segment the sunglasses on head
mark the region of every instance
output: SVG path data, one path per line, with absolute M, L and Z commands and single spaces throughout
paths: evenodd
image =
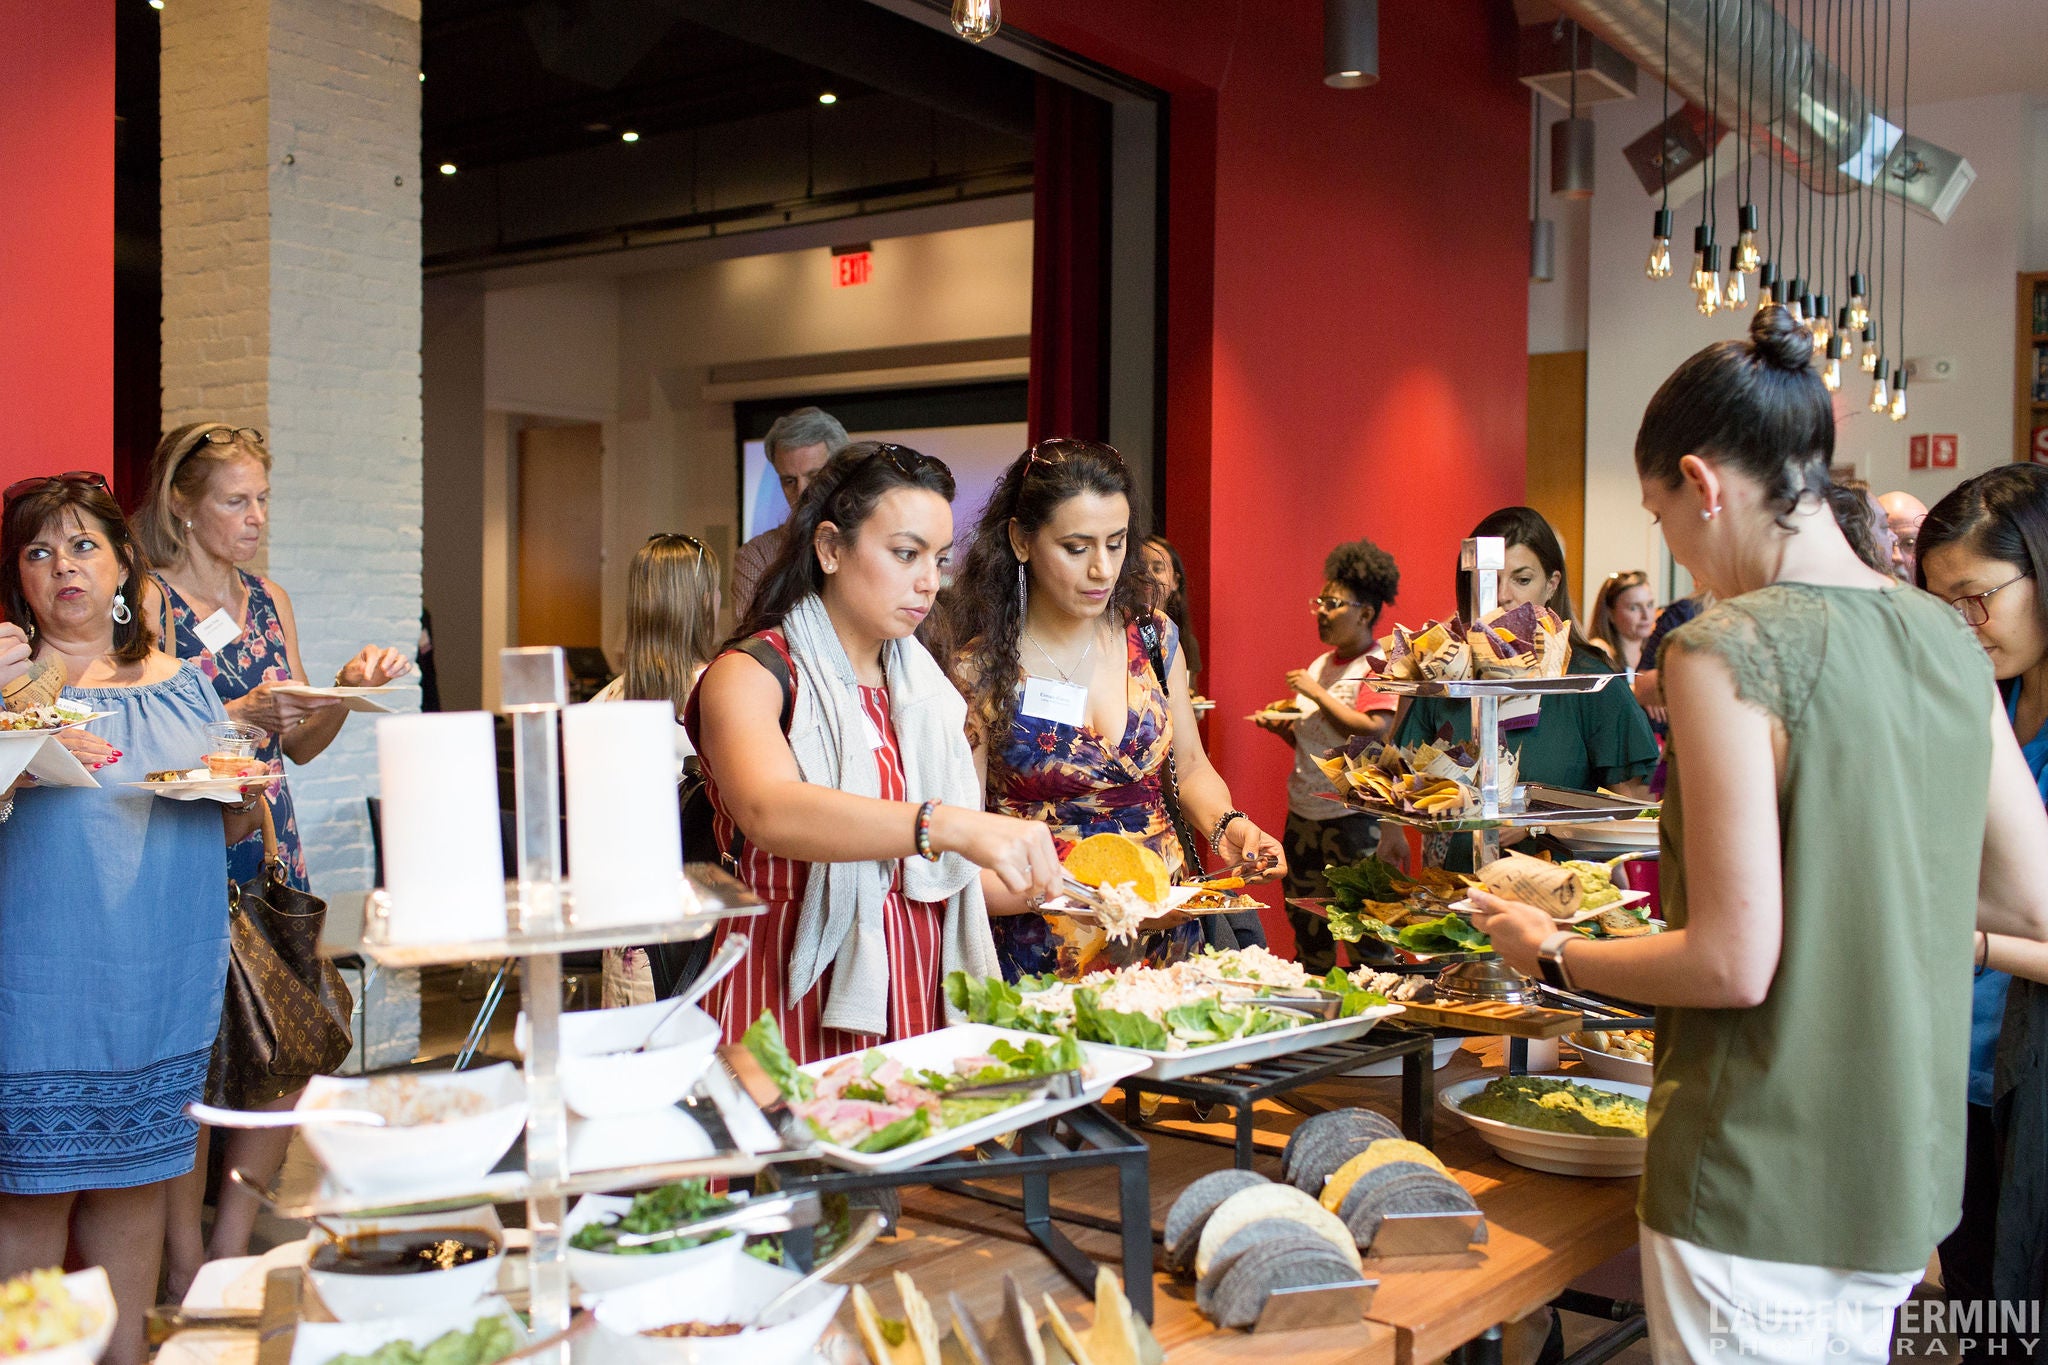
M 896 470 L 907 478 L 916 479 L 927 468 L 935 465 L 945 471 L 945 466 L 936 458 L 902 445 L 894 443 L 878 443 L 869 459 L 887 459 Z
M 701 553 L 706 550 L 705 544 L 695 536 L 687 533 L 658 532 L 650 535 L 646 543 L 651 544 L 657 541 L 672 540 L 679 540 Z
M 94 471 L 71 471 L 60 474 L 30 477 L 8 485 L 0 494 L 0 506 L 10 505 L 20 498 L 54 485 L 72 484 L 96 489 L 111 495 L 111 488 L 104 476 Z
M 1116 448 L 1107 444 L 1074 438 L 1054 437 L 1035 442 L 1027 452 L 1027 470 L 1038 465 L 1056 466 L 1072 455 L 1090 454 L 1107 457 L 1121 467 L 1124 459 Z

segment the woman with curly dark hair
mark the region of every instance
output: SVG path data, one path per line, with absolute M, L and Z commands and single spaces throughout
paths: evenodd
M 1145 605 L 1135 562 L 1131 478 L 1115 448 L 1095 442 L 1055 438 L 1037 443 L 1009 467 L 990 497 L 961 571 L 942 609 L 943 650 L 967 699 L 969 738 L 984 774 L 991 810 L 1047 822 L 1061 853 L 1089 835 L 1119 831 L 1149 846 L 1176 872 L 1199 873 L 1203 849 L 1184 847 L 1169 815 L 1167 786 L 1174 786 L 1187 825 L 1225 867 L 1258 862 L 1266 879 L 1283 872 L 1280 844 L 1233 807 L 1230 792 L 1203 750 L 1191 707 L 1186 664 L 1171 620 Z M 1006 977 L 1055 971 L 1064 976 L 1126 960 L 1172 961 L 1201 946 L 1204 926 L 1185 922 L 1143 933 L 1134 943 L 1110 944 L 1101 931 L 992 890 L 988 903 Z M 1254 915 L 1205 918 L 1221 942 L 1262 941 Z
M 1325 798 L 1333 790 L 1314 760 L 1354 736 L 1385 738 L 1397 706 L 1396 699 L 1366 686 L 1371 671 L 1367 657 L 1381 611 L 1398 591 L 1399 571 L 1391 555 L 1366 538 L 1333 548 L 1324 562 L 1325 582 L 1311 604 L 1325 652 L 1305 668 L 1289 671 L 1286 680 L 1295 693 L 1291 716 L 1277 710 L 1259 713 L 1258 725 L 1290 742 L 1296 753 L 1288 784 L 1288 814 L 1284 832 L 1287 898 L 1321 898 L 1330 894 L 1322 872 L 1328 865 L 1351 863 L 1376 848 L 1379 830 L 1374 818 Z M 1298 960 L 1319 976 L 1335 965 L 1336 947 L 1325 920 L 1290 909 Z

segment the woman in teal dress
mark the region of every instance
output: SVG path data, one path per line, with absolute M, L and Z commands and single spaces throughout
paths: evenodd
M 1586 791 L 1645 783 L 1655 769 L 1660 752 L 1647 718 L 1622 678 L 1595 692 L 1544 697 L 1532 716 L 1502 719 L 1501 743 L 1518 757 L 1518 781 Z M 1509 507 L 1489 515 L 1473 528 L 1472 537 L 1500 537 L 1506 542 L 1505 567 L 1499 579 L 1499 605 L 1506 609 L 1526 602 L 1549 608 L 1571 624 L 1571 648 L 1567 671 L 1573 674 L 1615 673 L 1614 665 L 1580 634 L 1570 593 L 1565 558 L 1556 534 L 1541 514 L 1528 507 Z M 1406 746 L 1433 740 L 1446 730 L 1458 741 L 1470 739 L 1471 702 L 1420 698 L 1409 705 L 1395 732 L 1395 742 Z M 1470 870 L 1469 840 L 1452 840 L 1443 865 L 1458 870 Z M 1387 825 L 1382 836 L 1383 856 L 1405 858 L 1405 843 L 1398 827 Z M 1461 570 L 1456 583 L 1461 610 L 1470 598 L 1470 574 Z
M 97 787 L 15 785 L 0 792 L 0 1229 L 0 1279 L 67 1260 L 107 1268 L 120 1316 L 107 1362 L 141 1365 L 144 1317 L 155 1300 L 165 1215 L 165 1182 L 192 1169 L 197 1128 L 182 1110 L 200 1096 L 221 1011 L 228 957 L 226 844 L 255 826 L 254 797 L 237 806 L 166 800 L 129 786 L 153 770 L 196 766 L 210 747 L 204 727 L 226 718 L 219 700 L 199 670 L 152 649 L 140 615 L 141 557 L 103 481 L 97 475 L 26 481 L 10 489 L 0 533 L 0 600 L 12 633 L 32 637 L 36 657 L 65 667 L 67 699 L 107 715 L 59 739 L 97 777 Z

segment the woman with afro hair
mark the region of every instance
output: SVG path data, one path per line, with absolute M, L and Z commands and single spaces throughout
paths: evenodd
M 1289 899 L 1328 896 L 1324 867 L 1353 862 L 1377 847 L 1377 823 L 1372 817 L 1325 798 L 1333 790 L 1314 760 L 1355 735 L 1384 739 L 1396 708 L 1396 699 L 1370 689 L 1368 658 L 1379 613 L 1398 592 L 1399 571 L 1390 554 L 1363 538 L 1333 548 L 1324 562 L 1325 581 L 1312 606 L 1324 652 L 1306 667 L 1290 671 L 1286 680 L 1295 693 L 1291 715 L 1279 709 L 1261 713 L 1258 724 L 1292 743 L 1296 753 L 1288 784 L 1289 810 L 1283 836 L 1288 868 L 1284 892 Z M 1335 965 L 1336 949 L 1325 921 L 1289 908 L 1298 960 L 1318 976 Z

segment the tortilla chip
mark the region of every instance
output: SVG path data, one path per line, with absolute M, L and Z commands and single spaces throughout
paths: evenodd
M 1097 1365 L 1089 1350 L 1088 1345 L 1069 1323 L 1049 1293 L 1043 1296 L 1048 1324 L 1058 1340 L 1072 1358 L 1075 1365 Z
M 928 1365 L 922 1349 L 910 1325 L 899 1320 L 886 1320 L 881 1317 L 871 1296 L 863 1285 L 855 1285 L 851 1291 L 858 1333 L 874 1365 Z M 892 1344 L 889 1338 L 890 1327 L 902 1333 L 900 1344 Z M 935 1352 L 929 1365 L 938 1365 Z
M 1095 1321 L 1088 1335 L 1087 1343 L 1094 1365 L 1140 1365 L 1140 1346 L 1132 1309 L 1116 1274 L 1105 1265 L 1098 1268 Z
M 932 1307 L 907 1274 L 898 1270 L 893 1277 L 904 1306 L 912 1337 L 923 1356 L 923 1365 L 941 1365 L 940 1354 L 941 1336 Z
M 1088 837 L 1074 846 L 1064 860 L 1065 870 L 1085 885 L 1092 887 L 1132 884 L 1137 896 L 1153 905 L 1164 904 L 1171 882 L 1165 863 L 1158 855 L 1138 842 L 1118 833 L 1106 833 Z

